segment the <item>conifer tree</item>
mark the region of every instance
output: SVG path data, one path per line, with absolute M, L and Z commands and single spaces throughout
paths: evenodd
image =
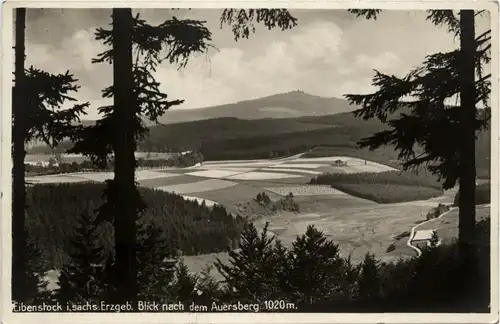
M 16 291 L 15 294 L 17 299 L 13 299 L 14 302 L 21 302 L 32 305 L 39 305 L 50 301 L 50 293 L 47 289 L 48 282 L 43 277 L 45 273 L 46 266 L 41 252 L 33 237 L 30 237 L 27 232 L 25 235 L 27 241 L 25 250 L 26 256 L 26 272 L 22 277 L 24 281 L 24 291 Z
M 372 305 L 377 302 L 380 297 L 380 288 L 379 267 L 378 262 L 373 254 L 367 253 L 363 262 L 361 266 L 361 271 L 359 280 L 358 284 L 359 294 L 359 298 L 364 302 L 368 302 Z
M 209 305 L 213 302 L 218 302 L 222 300 L 224 292 L 222 285 L 211 275 L 213 266 L 208 263 L 202 270 L 199 277 L 197 287 L 199 294 L 198 303 L 205 305 Z
M 269 238 L 268 233 L 268 224 L 266 224 L 260 236 L 255 226 L 251 223 L 247 223 L 242 230 L 239 251 L 229 251 L 230 260 L 230 264 L 224 264 L 218 258 L 215 264 L 216 267 L 223 277 L 232 297 L 236 300 L 252 302 L 263 302 L 276 294 L 276 269 L 280 266 L 277 262 L 273 247 L 274 237 Z
M 25 172 L 24 163 L 25 149 L 24 145 L 25 141 L 24 135 L 25 131 L 26 108 L 27 104 L 26 97 L 22 95 L 25 90 L 25 30 L 26 8 L 16 8 L 15 35 L 15 85 L 13 89 L 13 132 L 12 136 L 13 140 L 12 150 L 13 162 L 13 188 L 12 233 L 13 249 L 12 272 L 12 299 L 21 301 L 22 297 L 22 292 L 26 290 L 25 281 L 22 275 L 27 272 L 26 266 L 25 207 Z
M 92 203 L 90 203 L 86 211 L 79 215 L 78 222 L 73 238 L 70 243 L 72 248 L 70 254 L 70 260 L 63 268 L 59 277 L 59 287 L 56 293 L 56 299 L 61 302 L 66 303 L 74 303 L 91 302 L 98 303 L 109 298 L 108 282 L 109 268 L 112 265 L 108 263 L 111 259 L 104 246 L 102 239 L 102 232 L 97 223 Z
M 171 254 L 172 250 L 165 235 L 157 226 L 151 225 L 139 224 L 138 234 L 137 257 L 138 281 L 139 299 L 166 303 L 172 297 L 169 288 L 173 281 L 175 269 L 175 265 L 177 262 L 177 257 Z
M 55 147 L 58 143 L 67 137 L 74 139 L 79 127 L 72 124 L 79 121 L 79 116 L 85 114 L 84 110 L 89 103 L 77 104 L 68 109 L 60 109 L 65 103 L 75 101 L 69 94 L 78 90 L 77 81 L 69 71 L 64 74 L 55 75 L 32 67 L 25 69 L 25 32 L 26 8 L 16 8 L 15 38 L 15 77 L 13 91 L 13 107 L 12 111 L 13 129 L 12 139 L 13 174 L 13 198 L 12 221 L 13 254 L 12 267 L 12 284 L 13 300 L 22 301 L 24 292 L 35 289 L 25 286 L 30 282 L 31 270 L 27 268 L 28 264 L 27 257 L 28 250 L 25 223 L 25 211 L 26 207 L 25 188 L 25 167 L 24 162 L 26 154 L 25 144 L 35 140 L 42 141 L 51 147 Z
M 138 294 L 136 252 L 136 224 L 137 216 L 145 207 L 135 184 L 135 169 L 137 165 L 134 154 L 137 141 L 144 138 L 148 131 L 141 119 L 146 118 L 155 122 L 172 106 L 182 104 L 182 100 L 168 100 L 166 95 L 159 90 L 159 86 L 152 74 L 160 63 L 165 60 L 172 64 L 177 63 L 181 67 L 185 66 L 190 55 L 197 52 L 204 52 L 209 46 L 211 35 L 201 21 L 171 19 L 158 26 L 151 26 L 137 16 L 132 18 L 131 9 L 124 9 L 113 9 L 113 28 L 109 30 L 99 28 L 96 32 L 96 39 L 114 47 L 99 54 L 94 63 L 112 63 L 114 72 L 114 84 L 103 91 L 104 98 L 114 98 L 114 105 L 99 108 L 100 113 L 104 115 L 96 124 L 83 130 L 81 138 L 70 151 L 90 156 L 94 162 L 104 167 L 113 152 L 115 178 L 107 183 L 106 202 L 101 208 L 102 220 L 113 220 L 115 231 L 115 251 L 117 278 L 121 278 L 116 297 L 118 301 L 136 301 Z
M 220 19 L 221 28 L 225 25 L 230 26 L 234 36 L 235 41 L 244 38 L 248 39 L 251 33 L 255 33 L 256 30 L 255 23 L 264 25 L 269 30 L 276 28 L 280 29 L 283 31 L 291 29 L 297 25 L 298 19 L 292 15 L 287 9 L 269 9 L 265 8 L 255 9 L 239 9 L 234 8 L 230 9 L 224 9 Z
M 171 289 L 174 300 L 178 301 L 185 304 L 185 305 L 189 305 L 196 300 L 198 296 L 196 288 L 199 279 L 197 275 L 190 273 L 185 263 L 181 259 L 178 263 L 175 270 L 175 279 Z
M 452 188 L 458 181 L 461 194 L 459 201 L 459 244 L 464 270 L 475 272 L 474 242 L 475 218 L 475 141 L 479 133 L 488 127 L 490 116 L 490 108 L 489 99 L 491 74 L 484 74 L 483 65 L 490 62 L 491 30 L 475 36 L 475 17 L 484 13 L 484 11 L 460 10 L 459 17 L 451 10 L 429 10 L 427 19 L 436 25 L 447 27 L 450 33 L 460 38 L 460 48 L 450 52 L 428 55 L 421 67 L 411 70 L 403 79 L 376 71 L 373 84 L 380 89 L 373 94 L 363 95 L 345 95 L 349 101 L 362 107 L 354 115 L 367 119 L 376 118 L 388 124 L 389 128 L 359 142 L 360 146 L 375 149 L 385 145 L 394 145 L 403 163 L 403 169 L 407 170 L 427 166 L 428 170 L 442 179 L 444 189 Z M 375 19 L 380 10 L 350 10 L 356 15 Z M 454 105 L 449 103 L 449 99 L 458 99 L 461 103 Z M 476 107 L 481 102 L 485 109 L 480 110 Z M 399 116 L 395 115 L 398 110 L 406 110 Z
M 339 255 L 339 246 L 326 239 L 323 233 L 312 226 L 308 226 L 305 234 L 297 238 L 293 243 L 293 247 L 289 254 L 289 258 L 288 263 L 290 267 L 289 276 L 289 289 L 295 302 L 300 305 L 313 305 L 317 303 L 334 300 L 341 300 L 346 298 L 345 293 L 349 291 L 353 282 L 349 281 L 347 275 L 350 269 L 346 269 L 346 263 Z

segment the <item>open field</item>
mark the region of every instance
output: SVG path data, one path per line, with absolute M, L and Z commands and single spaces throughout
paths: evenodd
M 352 254 L 353 261 L 360 261 L 368 251 L 386 260 L 394 259 L 396 254 L 402 255 L 406 253 L 403 246 L 396 252 L 386 253 L 387 247 L 394 242 L 394 236 L 411 229 L 416 223 L 423 220 L 428 211 L 439 203 L 453 203 L 454 193 L 447 192 L 437 197 L 425 200 L 383 204 L 350 195 L 326 185 L 314 185 L 308 184 L 313 177 L 324 170 L 343 170 L 336 175 L 350 179 L 358 173 L 381 175 L 395 169 L 380 164 L 349 157 L 326 157 L 302 159 L 300 154 L 286 158 L 252 161 L 225 161 L 205 163 L 201 166 L 182 169 L 146 170 L 137 170 L 137 178 L 141 186 L 172 192 L 182 195 L 185 199 L 204 200 L 208 207 L 216 203 L 224 206 L 231 212 L 241 211 L 242 203 L 253 200 L 259 192 L 265 192 L 275 201 L 291 192 L 300 208 L 301 213 L 281 212 L 273 216 L 265 216 L 255 221 L 258 228 L 262 228 L 266 222 L 270 222 L 270 231 L 278 236 L 285 245 L 290 245 L 298 235 L 302 235 L 308 225 L 314 225 L 340 246 L 342 255 Z M 51 177 L 62 182 L 69 177 L 100 182 L 111 177 L 111 173 L 99 173 L 68 174 L 60 179 Z M 216 259 L 212 256 L 186 256 L 186 263 L 194 270 L 200 270 L 202 264 Z M 402 187 L 408 179 L 399 179 L 397 171 L 388 182 L 399 182 Z M 337 160 L 347 161 L 347 166 L 334 166 Z M 47 178 L 42 176 L 29 178 L 28 180 Z M 363 180 L 362 184 L 369 185 L 371 180 Z
M 270 230 L 276 233 L 286 246 L 295 240 L 296 236 L 304 233 L 308 225 L 313 225 L 322 231 L 339 246 L 342 254 L 347 255 L 352 254 L 353 261 L 361 261 L 366 252 L 370 252 L 381 258 L 385 259 L 387 247 L 394 241 L 393 237 L 404 231 L 410 230 L 417 222 L 424 219 L 430 207 L 423 204 L 402 203 L 398 204 L 379 204 L 349 196 L 325 195 L 321 196 L 308 196 L 296 197 L 295 201 L 300 205 L 301 214 L 283 214 L 271 217 L 260 222 L 270 221 Z
M 296 174 L 305 175 L 318 175 L 323 173 L 321 171 L 317 171 L 300 169 L 288 168 L 277 167 L 273 167 L 271 168 L 265 168 L 261 169 L 262 171 L 281 172 Z
M 280 195 L 284 196 L 291 193 L 295 196 L 306 196 L 329 195 L 348 195 L 341 191 L 335 189 L 328 186 L 314 186 L 306 185 L 304 186 L 290 186 L 274 187 L 266 188 L 266 190 L 273 192 Z
M 88 179 L 77 176 L 79 175 L 73 174 L 57 174 L 55 175 L 51 175 L 32 177 L 27 177 L 26 182 L 29 184 L 38 184 L 59 183 L 71 183 L 84 182 L 89 181 Z
M 238 184 L 235 186 L 233 186 L 215 190 L 200 192 L 196 193 L 196 196 L 201 197 L 205 199 L 213 200 L 218 202 L 225 206 L 229 209 L 238 203 L 242 203 L 254 199 L 260 193 L 265 192 L 273 200 L 277 200 L 283 197 L 282 195 L 267 191 L 263 188 L 255 187 L 243 184 Z
M 452 210 L 452 211 L 443 216 L 439 218 L 433 219 L 426 223 L 418 226 L 417 230 L 436 230 L 440 239 L 441 239 L 444 244 L 450 243 L 458 238 L 458 210 Z M 491 210 L 489 206 L 477 206 L 476 211 L 476 222 L 481 220 L 490 217 Z
M 180 194 L 191 193 L 195 193 L 215 190 L 222 189 L 230 187 L 237 185 L 237 183 L 218 179 L 210 179 L 191 183 L 166 186 L 158 187 L 156 189 L 169 192 L 174 192 Z

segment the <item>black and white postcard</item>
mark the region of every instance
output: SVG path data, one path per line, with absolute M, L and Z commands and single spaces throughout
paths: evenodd
M 490 323 L 498 321 L 498 200 L 499 191 L 498 112 L 498 2 L 265 2 L 218 1 L 147 2 L 5 1 L 2 6 L 1 178 L 2 202 L 2 322 L 7 323 L 341 323 Z

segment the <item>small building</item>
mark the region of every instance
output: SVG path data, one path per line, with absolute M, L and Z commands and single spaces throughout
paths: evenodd
M 430 246 L 433 239 L 437 238 L 436 246 L 440 246 L 441 240 L 439 240 L 436 230 L 430 230 L 422 230 L 416 231 L 411 241 L 412 245 L 419 247 Z

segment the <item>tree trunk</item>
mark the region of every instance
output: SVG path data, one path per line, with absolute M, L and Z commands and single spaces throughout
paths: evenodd
M 24 147 L 25 137 L 25 118 L 27 105 L 25 93 L 25 29 L 26 8 L 16 8 L 15 35 L 15 85 L 13 91 L 13 127 L 12 132 L 13 182 L 12 227 L 12 247 L 13 251 L 12 264 L 12 299 L 18 301 L 23 301 L 26 290 L 25 284 L 26 266 L 26 245 L 25 222 L 25 172 L 24 161 L 26 152 Z
M 459 249 L 460 257 L 463 263 L 464 271 L 473 271 L 476 267 L 474 248 L 475 230 L 475 185 L 476 177 L 475 154 L 475 138 L 474 121 L 476 117 L 476 110 L 475 103 L 476 99 L 475 86 L 475 66 L 474 62 L 476 49 L 475 34 L 474 10 L 460 10 L 460 44 L 461 48 L 460 53 L 461 58 L 459 75 L 460 81 L 460 99 L 462 112 L 461 117 L 462 135 L 460 152 L 459 187 L 460 192 L 458 204 L 459 206 Z
M 114 175 L 116 195 L 116 213 L 114 217 L 117 284 L 116 290 L 118 302 L 135 302 L 137 297 L 136 234 L 137 205 L 135 201 L 135 158 L 134 153 L 135 147 L 132 122 L 135 115 L 133 91 L 132 58 L 132 42 L 133 18 L 130 8 L 113 9 L 113 83 L 115 88 L 114 101 L 114 111 L 113 116 L 115 124 L 114 135 Z

